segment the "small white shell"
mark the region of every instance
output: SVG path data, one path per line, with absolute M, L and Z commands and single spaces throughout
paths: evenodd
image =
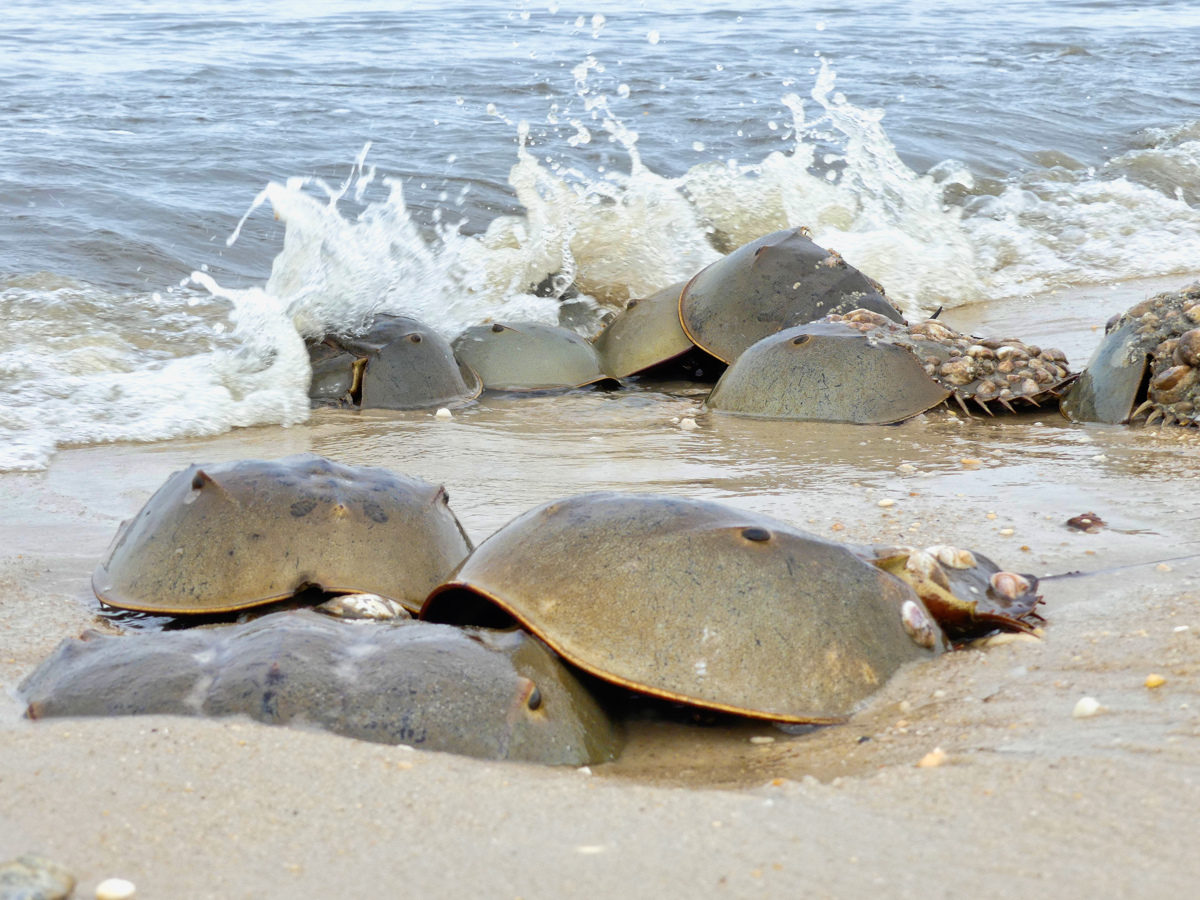
M 931 582 L 945 589 L 949 590 L 949 583 L 944 571 L 935 557 L 927 551 L 914 550 L 909 555 L 905 563 L 905 569 L 913 573 L 923 581 Z
M 1003 571 L 992 574 L 989 580 L 992 589 L 1001 596 L 1013 600 L 1022 596 L 1031 590 L 1031 584 L 1026 578 L 1016 573 Z
M 99 883 L 95 890 L 96 900 L 132 900 L 136 893 L 136 887 L 132 882 L 119 878 L 109 878 Z
M 1071 715 L 1075 718 L 1085 718 L 1094 716 L 1103 711 L 1103 707 L 1096 698 L 1089 696 L 1084 696 L 1079 699 L 1075 705 Z
M 395 601 L 377 594 L 367 593 L 355 593 L 336 596 L 318 605 L 318 610 L 332 616 L 348 619 L 363 619 L 386 620 L 401 618 L 410 618 L 411 614 Z
M 901 619 L 906 632 L 917 645 L 927 648 L 932 648 L 936 645 L 938 629 L 930 616 L 924 608 L 912 600 L 906 600 L 901 607 Z
M 926 548 L 925 552 L 934 556 L 943 565 L 956 569 L 968 569 L 977 566 L 977 560 L 969 550 L 959 548 L 949 545 L 935 545 Z

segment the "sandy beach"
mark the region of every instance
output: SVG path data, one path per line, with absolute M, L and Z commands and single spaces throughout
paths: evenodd
M 804 896 L 831 897 L 1186 896 L 1200 877 L 1200 863 L 1188 840 L 1200 795 L 1200 518 L 1193 499 L 1200 484 L 1196 431 L 1071 425 L 1054 410 L 994 420 L 937 412 L 898 427 L 861 427 L 759 422 L 701 413 L 694 432 L 676 422 L 698 410 L 696 397 L 633 390 L 527 398 L 486 398 L 446 422 L 426 413 L 316 412 L 304 426 L 240 429 L 215 438 L 65 448 L 45 472 L 0 475 L 0 754 L 0 859 L 36 851 L 73 871 L 85 898 L 109 875 L 134 881 L 140 898 L 457 896 L 520 897 Z M 170 473 L 191 463 L 307 452 L 354 464 L 380 465 L 446 485 L 456 513 L 477 543 L 514 516 L 547 499 L 597 489 L 653 491 L 722 500 L 849 542 L 951 543 L 982 551 L 1006 567 L 1043 577 L 1045 636 L 952 653 L 897 675 L 848 724 L 789 734 L 761 722 L 701 726 L 650 720 L 631 722 L 622 758 L 587 771 L 487 762 L 244 722 L 159 718 L 23 721 L 15 686 L 60 640 L 89 628 L 154 627 L 102 615 L 89 587 L 90 573 L 118 527 Z M 954 310 L 950 323 L 982 334 L 1004 331 L 1062 348 L 1082 368 L 1107 316 L 1181 279 L 1018 302 Z M 1064 521 L 1083 512 L 1097 512 L 1108 525 L 1096 535 L 1072 531 Z M 1101 703 L 1097 716 L 1072 716 L 1082 696 Z M 917 765 L 939 747 L 940 765 Z

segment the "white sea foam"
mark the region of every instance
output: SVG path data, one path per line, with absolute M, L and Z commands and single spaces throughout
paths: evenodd
M 981 193 L 966 166 L 948 160 L 923 175 L 905 165 L 884 130 L 884 110 L 858 108 L 836 90 L 834 72 L 821 60 L 808 105 L 796 94 L 784 94 L 779 102 L 791 114 L 791 145 L 752 164 L 706 160 L 675 179 L 651 171 L 638 153 L 638 136 L 613 110 L 629 97 L 618 89 L 615 99 L 588 84 L 603 68 L 590 58 L 574 69 L 575 89 L 586 111 L 580 116 L 561 116 L 556 105 L 548 118 L 562 128 L 563 142 L 539 159 L 528 150 L 528 125 L 516 122 L 519 149 L 508 181 L 525 210 L 521 216 L 497 216 L 482 235 L 466 236 L 444 225 L 431 237 L 412 222 L 399 185 L 390 181 L 390 194 L 351 219 L 337 205 L 344 192 L 306 179 L 271 185 L 263 194 L 287 225 L 287 236 L 266 288 L 287 301 L 303 334 L 360 323 L 376 310 L 407 312 L 452 335 L 468 324 L 494 318 L 556 320 L 559 307 L 554 298 L 530 294 L 534 284 L 572 285 L 590 302 L 614 307 L 688 277 L 726 250 L 773 230 L 805 225 L 815 238 L 882 283 L 892 299 L 912 317 L 977 300 L 1029 295 L 1067 284 L 1094 283 L 1193 271 L 1200 256 L 1200 215 L 1179 191 L 1167 193 L 1125 176 L 1125 170 L 1168 166 L 1176 182 L 1187 179 L 1195 143 L 1173 134 L 1135 157 L 1117 158 L 1103 171 L 1047 169 L 1016 175 L 999 194 Z M 586 172 L 570 163 L 583 134 L 589 143 L 601 134 L 625 153 L 627 171 Z M 309 192 L 316 186 L 329 198 L 322 202 Z M 1200 188 L 1200 166 L 1189 183 Z
M 303 339 L 362 325 L 379 311 L 413 314 L 450 338 L 467 325 L 497 319 L 558 321 L 563 292 L 572 291 L 576 328 L 598 329 L 603 311 L 688 277 L 728 249 L 773 230 L 805 224 L 817 240 L 876 278 L 910 317 L 977 300 L 1031 295 L 1057 286 L 1194 272 L 1200 259 L 1200 213 L 1188 203 L 1200 195 L 1200 127 L 1193 123 L 1144 135 L 1144 145 L 1095 170 L 1065 162 L 1012 175 L 1000 188 L 977 185 L 966 167 L 949 160 L 922 174 L 906 166 L 886 133 L 884 110 L 859 108 L 836 91 L 834 72 L 822 60 L 807 101 L 787 92 L 766 116 L 791 115 L 786 147 L 749 164 L 708 158 L 676 178 L 655 172 L 641 160 L 638 135 L 620 115 L 637 94 L 616 79 L 608 91 L 602 65 L 589 57 L 573 71 L 575 96 L 548 110 L 551 138 L 540 137 L 535 157 L 527 124 L 498 122 L 518 138 L 509 183 L 524 213 L 497 217 L 478 235 L 448 225 L 453 209 L 429 226 L 413 218 L 398 180 L 379 177 L 362 152 L 345 182 L 334 186 L 311 176 L 270 184 L 253 200 L 248 216 L 269 205 L 286 226 L 284 242 L 262 287 L 233 290 L 198 272 L 188 284 L 158 293 L 118 296 L 49 281 L 10 285 L 0 298 L 20 325 L 0 338 L 0 470 L 43 469 L 57 447 L 69 444 L 215 434 L 242 425 L 304 421 L 309 370 Z M 625 164 L 590 172 L 579 159 L 580 147 L 605 138 Z
M 81 293 L 70 289 L 27 295 L 13 288 L 5 292 L 3 301 L 35 307 L 38 342 L 29 342 L 29 331 L 4 335 L 0 366 L 6 399 L 0 410 L 0 470 L 33 470 L 44 468 L 57 446 L 123 440 L 143 441 L 220 433 L 238 426 L 272 423 L 291 424 L 307 418 L 308 358 L 302 340 L 278 309 L 277 302 L 260 290 L 226 294 L 204 276 L 197 276 L 214 295 L 229 299 L 228 318 L 216 323 L 197 319 L 182 331 L 136 334 L 127 320 L 109 324 L 95 318 L 93 304 L 116 309 L 127 299 L 86 292 L 92 303 L 71 303 L 62 296 Z M 186 302 L 181 292 L 171 298 L 143 298 L 145 307 L 160 307 L 167 318 L 178 316 Z M 172 342 L 188 349 L 179 356 L 167 356 Z M 146 346 L 156 339 L 168 348 Z M 81 345 L 69 351 L 60 348 L 73 343 Z

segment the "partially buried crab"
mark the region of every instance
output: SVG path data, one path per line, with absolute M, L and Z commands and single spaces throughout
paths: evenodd
M 1147 425 L 1158 423 L 1200 426 L 1200 281 L 1178 291 L 1164 292 L 1143 301 L 1108 322 L 1104 337 L 1075 386 L 1064 397 L 1060 408 L 1073 421 L 1091 421 L 1116 424 L 1133 422 L 1144 417 Z

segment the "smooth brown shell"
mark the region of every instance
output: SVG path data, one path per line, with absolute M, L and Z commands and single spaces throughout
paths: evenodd
M 575 665 L 610 682 L 657 696 L 710 709 L 785 722 L 820 723 L 842 721 L 903 664 L 932 656 L 941 647 L 922 648 L 909 635 L 902 615 L 920 604 L 912 588 L 837 544 L 827 542 L 772 519 L 712 502 L 651 495 L 596 493 L 550 502 L 517 518 L 482 543 L 451 579 L 431 593 L 421 618 L 458 624 L 487 623 L 510 615 Z
M 91 582 L 101 602 L 119 608 L 171 615 L 227 612 L 277 601 L 312 586 L 330 593 L 375 593 L 416 611 L 429 590 L 447 576 L 472 548 L 441 487 L 379 468 L 345 466 L 309 453 L 273 461 L 247 460 L 192 467 L 172 474 L 134 518 L 123 524 Z

